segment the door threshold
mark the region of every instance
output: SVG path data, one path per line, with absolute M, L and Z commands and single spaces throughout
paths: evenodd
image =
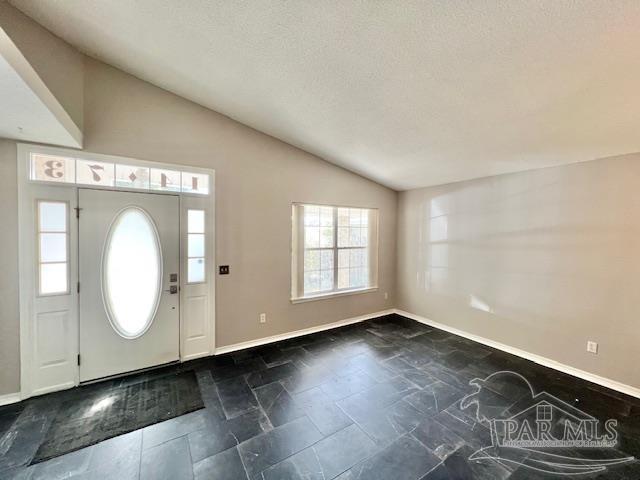
M 140 369 L 121 373 L 95 379 L 89 380 L 83 382 L 79 382 L 79 386 L 91 385 L 92 384 L 99 383 L 104 381 L 116 379 L 135 375 L 160 369 L 166 367 L 181 364 L 180 359 L 173 361 Z

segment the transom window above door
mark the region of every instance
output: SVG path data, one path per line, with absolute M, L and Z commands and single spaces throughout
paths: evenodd
M 74 158 L 63 155 L 57 155 L 38 152 L 29 152 L 29 177 L 31 181 L 59 184 L 74 184 L 119 189 L 148 190 L 160 192 L 177 192 L 185 194 L 206 195 L 210 193 L 210 176 L 206 173 L 149 166 L 147 162 L 137 162 L 132 159 L 125 159 L 127 163 L 117 163 L 84 158 Z
M 304 204 L 294 204 L 292 215 L 292 301 L 302 301 L 336 295 L 368 291 L 377 287 L 377 255 L 378 209 Z

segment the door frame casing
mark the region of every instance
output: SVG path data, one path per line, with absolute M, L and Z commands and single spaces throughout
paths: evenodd
M 178 164 L 144 161 L 130 158 L 92 153 L 84 151 L 20 143 L 17 147 L 17 158 L 19 263 L 20 327 L 20 399 L 69 388 L 79 385 L 79 367 L 77 361 L 79 353 L 79 298 L 76 287 L 78 280 L 78 222 L 74 210 L 78 205 L 78 189 L 83 188 L 141 193 L 165 194 L 161 191 L 35 181 L 29 178 L 29 165 L 31 152 L 104 162 L 188 171 L 209 175 L 209 191 L 207 195 L 169 191 L 165 193 L 180 197 L 180 338 L 179 342 L 180 362 L 215 354 L 215 170 Z M 35 308 L 37 282 L 36 277 L 37 267 L 35 210 L 36 200 L 59 199 L 69 202 L 69 280 L 68 307 L 64 312 L 65 316 L 60 324 L 60 334 L 45 346 L 37 344 L 37 313 Z M 186 218 L 188 209 L 205 210 L 206 266 L 206 279 L 204 284 L 187 284 Z M 48 382 L 39 375 L 44 367 L 39 355 L 42 351 L 55 353 L 58 358 L 47 365 L 53 382 Z

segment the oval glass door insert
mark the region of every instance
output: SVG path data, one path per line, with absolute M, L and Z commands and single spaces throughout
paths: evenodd
M 102 272 L 102 294 L 108 318 L 114 330 L 124 338 L 132 339 L 139 337 L 145 333 L 153 322 L 161 296 L 162 280 L 162 256 L 159 236 L 153 220 L 143 209 L 131 206 L 121 210 L 114 219 L 109 230 L 103 251 Z

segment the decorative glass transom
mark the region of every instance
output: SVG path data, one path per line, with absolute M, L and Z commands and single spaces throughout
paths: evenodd
M 205 173 L 182 171 L 138 165 L 114 163 L 39 153 L 30 153 L 30 181 L 91 185 L 110 188 L 117 188 L 174 192 L 205 195 L 209 195 L 209 175 Z
M 102 291 L 106 311 L 111 324 L 118 334 L 125 338 L 136 338 L 144 334 L 153 322 L 161 295 L 162 283 L 162 258 L 160 242 L 156 227 L 149 215 L 142 209 L 132 206 L 121 210 L 114 219 L 108 232 L 104 248 L 102 268 Z

